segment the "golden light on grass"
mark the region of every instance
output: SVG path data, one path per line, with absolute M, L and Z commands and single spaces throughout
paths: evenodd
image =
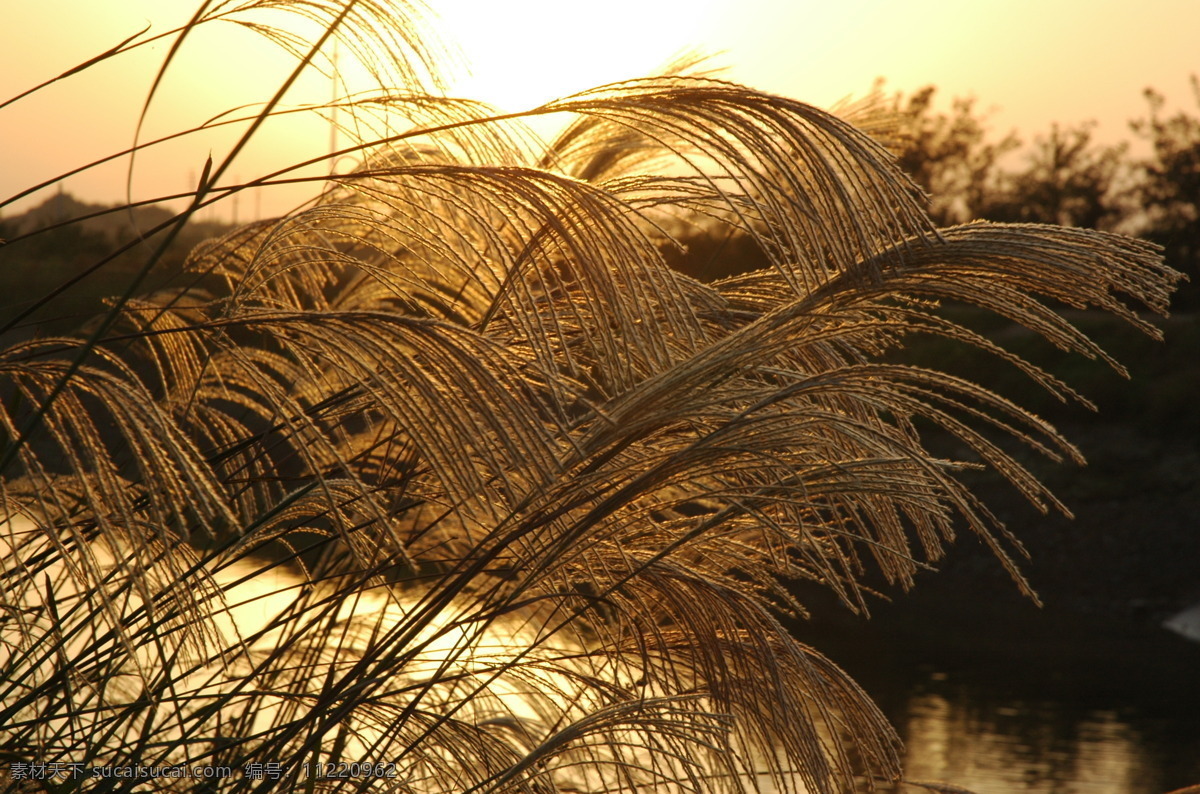
M 289 771 L 277 785 L 232 777 L 219 790 L 397 791 L 389 780 L 306 782 L 299 771 L 308 759 L 394 762 L 405 792 L 803 791 L 830 794 L 901 775 L 897 737 L 870 698 L 835 664 L 786 630 L 780 618 L 806 614 L 790 582 L 829 587 L 849 609 L 864 610 L 880 583 L 904 589 L 958 531 L 972 531 L 1031 596 L 1013 557 L 1020 543 L 958 480 L 962 465 L 930 453 L 920 427 L 941 426 L 1042 510 L 1064 507 L 994 435 L 1060 460 L 1081 456 L 1054 428 L 1000 396 L 947 373 L 883 361 L 910 334 L 937 334 L 1002 358 L 1061 400 L 1077 397 L 1066 384 L 940 313 L 940 300 L 967 303 L 1034 329 L 1066 352 L 1104 354 L 1051 306 L 1107 309 L 1150 335 L 1159 331 L 1130 304 L 1163 314 L 1177 278 L 1148 243 L 1099 232 L 1032 225 L 971 224 L 939 230 L 888 148 L 887 122 L 861 106 L 840 117 L 805 103 L 691 75 L 658 76 L 577 95 L 550 108 L 574 118 L 564 134 L 534 154 L 478 105 L 427 93 L 425 65 L 438 62 L 404 3 L 295 0 L 281 5 L 318 21 L 294 47 L 302 68 L 344 21 L 343 49 L 377 77 L 381 92 L 336 109 L 355 163 L 307 183 L 311 203 L 197 246 L 180 266 L 164 264 L 165 242 L 142 246 L 127 287 L 71 338 L 17 336 L 0 349 L 0 533 L 0 617 L 0 750 L 16 761 L 141 765 L 283 763 Z M 669 268 L 673 229 L 753 240 L 769 265 L 709 283 Z M 285 111 L 285 92 L 267 91 L 238 128 L 243 138 L 203 161 L 190 209 L 235 195 L 239 147 Z M 286 562 L 282 611 L 249 637 L 231 637 L 226 598 L 245 600 L 241 571 L 256 579 Z M 588 75 L 574 71 L 517 95 L 519 78 L 496 79 L 492 102 L 539 103 Z M 254 184 L 290 179 L 304 169 L 242 175 Z M 324 134 L 307 144 L 309 170 L 327 154 Z M 139 289 L 170 267 L 178 278 L 151 292 Z M 540 30 L 542 44 L 570 42 Z

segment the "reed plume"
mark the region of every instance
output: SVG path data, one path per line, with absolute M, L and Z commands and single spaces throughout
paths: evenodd
M 47 790 L 365 790 L 425 792 L 852 791 L 901 778 L 897 736 L 867 695 L 837 666 L 784 630 L 783 619 L 807 614 L 792 585 L 801 580 L 831 588 L 849 609 L 867 611 L 872 576 L 902 590 L 964 528 L 986 543 L 1024 591 L 1019 542 L 960 482 L 962 468 L 992 466 L 1040 509 L 1066 509 L 1012 454 L 1011 438 L 1055 459 L 1082 460 L 1068 440 L 1016 404 L 959 377 L 885 360 L 915 334 L 947 336 L 1017 368 L 1064 401 L 1081 396 L 941 310 L 944 303 L 975 305 L 1037 331 L 1065 351 L 1105 358 L 1061 313 L 1062 306 L 1104 309 L 1157 336 L 1135 306 L 1163 314 L 1176 279 L 1149 243 L 1110 234 L 1049 226 L 974 224 L 938 230 L 927 217 L 925 197 L 897 167 L 882 118 L 860 107 L 841 115 L 709 77 L 676 73 L 589 90 L 514 116 L 436 93 L 433 56 L 412 32 L 416 11 L 375 2 L 261 2 L 206 4 L 174 40 L 218 20 L 250 25 L 295 51 L 301 71 L 333 35 L 376 71 L 389 90 L 336 105 L 357 115 L 356 168 L 329 177 L 318 200 L 281 218 L 251 223 L 194 250 L 174 288 L 142 293 L 142 277 L 76 336 L 21 338 L 0 351 L 0 438 L 4 443 L 0 661 L 0 754 L 15 789 L 21 764 L 230 768 L 220 779 L 59 778 Z M 753 238 L 772 267 L 706 284 L 670 269 L 663 255 L 691 223 Z M 168 236 L 200 208 L 244 189 L 289 179 L 288 171 L 229 186 L 223 177 L 231 158 L 213 163 Z M 277 5 L 318 20 L 322 37 L 310 43 L 252 16 Z M 557 113 L 573 120 L 540 150 L 521 119 Z M 947 431 L 971 451 L 966 461 L 946 460 L 926 450 L 931 427 Z M 282 110 L 279 94 L 246 120 L 245 141 Z

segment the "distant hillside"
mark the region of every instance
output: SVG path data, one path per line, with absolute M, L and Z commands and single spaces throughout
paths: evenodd
M 18 337 L 69 332 L 103 309 L 103 299 L 121 292 L 154 249 L 156 236 L 148 236 L 151 230 L 171 218 L 171 211 L 153 206 L 115 210 L 109 206 L 85 203 L 63 192 L 20 215 L 0 219 L 0 239 L 8 241 L 0 247 L 0 321 L 7 323 L 35 305 L 38 301 L 85 272 L 119 248 L 145 237 L 139 242 L 20 320 L 11 334 Z M 171 285 L 189 251 L 200 242 L 228 231 L 231 226 L 212 222 L 191 222 L 173 242 L 147 282 L 148 289 Z
M 152 205 L 129 208 L 119 205 L 94 204 L 81 201 L 68 193 L 60 193 L 19 215 L 0 219 L 7 232 L 4 239 L 27 234 L 65 222 L 74 221 L 73 226 L 87 233 L 102 236 L 114 241 L 130 240 L 134 235 L 146 232 L 171 219 L 174 213 L 161 207 Z M 225 233 L 232 227 L 228 224 L 210 221 L 192 221 L 186 232 L 186 237 L 205 239 Z

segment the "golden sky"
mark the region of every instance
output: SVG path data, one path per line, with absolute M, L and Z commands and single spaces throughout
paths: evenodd
M 1200 72 L 1200 3 L 1195 0 L 843 0 L 822 3 L 774 0 L 611 0 L 591 4 L 544 0 L 430 0 L 448 40 L 456 42 L 473 64 L 473 76 L 456 78 L 450 91 L 516 109 L 597 84 L 643 75 L 686 48 L 715 53 L 728 78 L 825 107 L 843 97 L 867 93 L 876 77 L 886 77 L 888 89 L 910 92 L 928 84 L 937 84 L 944 108 L 953 96 L 975 96 L 997 135 L 1015 128 L 1028 140 L 1051 126 L 1096 119 L 1101 140 L 1128 138 L 1126 121 L 1145 112 L 1142 89 L 1151 85 L 1194 113 L 1187 76 Z M 167 50 L 158 44 L 62 82 L 0 110 L 0 193 L 5 197 L 39 181 L 128 146 L 154 70 Z M 161 32 L 184 20 L 195 5 L 191 0 L 46 0 L 36 3 L 0 0 L 0 97 L 9 97 L 111 46 L 148 23 Z M 225 24 L 209 26 L 190 41 L 149 116 L 143 139 L 201 122 L 229 106 L 265 99 L 291 64 L 278 48 L 245 31 Z M 193 185 L 210 150 L 216 158 L 232 139 L 227 135 L 166 148 L 133 164 L 132 195 L 138 198 L 181 192 Z M 270 129 L 229 171 L 230 178 L 248 178 L 266 169 L 328 150 L 329 125 L 312 119 Z M 127 162 L 68 179 L 64 189 L 89 201 L 114 201 L 125 196 Z M 298 189 L 215 209 L 221 219 L 284 211 L 313 191 Z M 328 98 L 329 82 L 314 75 L 287 97 L 292 104 Z M 11 215 L 42 195 L 1 210 Z

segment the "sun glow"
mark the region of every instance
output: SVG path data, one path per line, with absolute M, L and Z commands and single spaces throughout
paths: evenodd
M 706 39 L 715 3 L 671 0 L 648 3 L 643 0 L 613 0 L 603 3 L 564 3 L 547 0 L 523 0 L 507 3 L 481 3 L 470 0 L 442 0 L 435 5 L 436 25 L 442 29 L 448 42 L 460 48 L 471 73 L 451 83 L 452 94 L 484 101 L 510 112 L 528 109 L 553 99 L 612 82 L 645 76 L 659 71 L 674 58 Z
M 1094 4 L 1069 0 L 1039 8 L 1039 24 L 1030 24 L 1028 10 L 994 0 L 951 15 L 932 0 L 883 5 L 873 0 L 848 0 L 835 6 L 760 0 L 613 0 L 602 3 L 552 3 L 546 0 L 428 0 L 430 23 L 470 66 L 470 73 L 443 62 L 450 94 L 517 111 L 602 84 L 651 74 L 684 50 L 717 51 L 713 66 L 729 66 L 728 79 L 825 107 L 848 95 L 864 95 L 878 75 L 887 77 L 887 88 L 908 92 L 936 83 L 939 97 L 976 96 L 998 135 L 1016 126 L 1028 139 L 1056 121 L 1066 125 L 1095 117 L 1102 139 L 1127 139 L 1127 121 L 1145 112 L 1142 88 L 1154 85 L 1175 101 L 1191 102 L 1185 76 L 1194 68 L 1194 36 L 1200 4 L 1170 2 L 1170 12 L 1150 14 L 1117 0 Z M 162 40 L 58 82 L 4 109 L 0 137 L 9 156 L 0 166 L 0 199 L 128 146 L 153 74 L 170 48 Z M 0 102 L 115 45 L 150 24 L 149 36 L 185 23 L 195 9 L 191 0 L 58 0 L 42 3 L 7 3 L 0 29 Z M 247 30 L 223 22 L 195 32 L 175 58 L 145 122 L 142 140 L 195 126 L 226 109 L 268 99 L 296 64 L 286 52 Z M 195 135 L 139 156 L 132 183 L 137 198 L 191 191 L 210 151 L 217 157 L 235 141 L 233 128 L 223 128 L 207 140 Z M 261 131 L 229 177 L 263 173 L 331 149 L 330 123 L 316 114 L 292 114 Z M 128 159 L 73 175 L 63 186 L 67 193 L 106 203 L 125 197 Z M 289 107 L 327 102 L 334 92 L 327 75 L 309 68 L 283 101 Z M 341 96 L 380 88 L 343 47 L 339 64 Z M 272 189 L 260 211 L 276 215 L 311 197 L 314 186 Z M 295 26 L 298 15 L 281 12 L 277 3 L 256 3 L 255 18 Z M 13 215 L 45 200 L 44 193 L 0 210 Z M 412 88 L 393 78 L 386 89 Z M 1020 63 L 1008 63 L 1015 50 L 1024 53 Z M 351 124 L 358 120 L 343 112 L 337 120 Z
M 430 0 L 427 26 L 438 33 L 459 63 L 438 61 L 449 95 L 486 102 L 507 113 L 526 110 L 553 99 L 605 84 L 657 73 L 675 57 L 710 39 L 717 0 L 681 1 L 613 0 L 604 4 L 553 4 L 546 0 L 482 3 L 477 0 Z M 4 195 L 130 145 L 136 121 L 152 75 L 169 47 L 165 40 L 62 82 L 5 110 L 7 145 L 31 154 L 0 171 Z M 296 65 L 287 53 L 243 28 L 220 22 L 195 31 L 172 64 L 142 128 L 141 141 L 195 126 L 230 108 L 266 100 Z M 9 97 L 150 25 L 150 34 L 162 33 L 186 21 L 192 8 L 184 1 L 123 0 L 119 12 L 80 0 L 66 0 L 79 23 L 61 37 L 52 17 L 26 9 L 11 20 L 28 41 L 63 39 L 57 48 L 17 48 L 0 58 L 0 87 Z M 209 153 L 217 159 L 236 141 L 237 130 L 229 126 L 211 134 L 196 135 L 139 155 L 131 182 L 136 198 L 191 191 Z M 295 114 L 269 123 L 227 176 L 231 179 L 301 161 L 350 142 L 351 134 L 331 135 L 331 124 L 315 114 Z M 343 46 L 337 64 L 338 86 L 315 69 L 307 69 L 282 102 L 285 107 L 320 104 L 335 96 L 357 95 L 379 90 L 412 90 L 392 74 L 382 87 Z M 109 200 L 123 193 L 131 163 L 125 159 L 71 177 L 65 188 L 72 193 Z M 244 214 L 277 214 L 311 197 L 313 186 L 267 190 L 264 199 L 241 197 Z M 77 124 L 46 124 L 61 115 L 62 107 L 72 107 L 71 116 L 87 119 L 86 136 Z M 254 19 L 295 28 L 295 15 L 264 12 Z M 336 122 L 354 125 L 370 120 L 338 112 Z M 45 200 L 40 194 L 6 210 L 12 212 Z M 318 60 L 328 71 L 332 46 Z M 217 214 L 230 220 L 231 203 Z M 0 43 L 20 44 L 0 33 Z

